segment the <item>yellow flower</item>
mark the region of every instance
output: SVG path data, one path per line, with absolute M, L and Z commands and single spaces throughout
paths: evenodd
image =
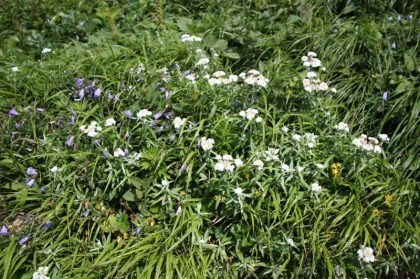
M 389 208 L 391 205 L 391 204 L 393 201 L 395 197 L 394 195 L 387 194 L 385 197 L 385 203 Z
M 331 168 L 331 172 L 333 177 L 336 179 L 341 177 L 342 164 L 340 163 L 333 163 L 330 168 Z

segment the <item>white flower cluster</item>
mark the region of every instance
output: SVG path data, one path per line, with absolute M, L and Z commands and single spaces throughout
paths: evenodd
M 369 247 L 364 247 L 360 249 L 357 252 L 359 260 L 363 260 L 363 261 L 368 263 L 370 262 L 374 262 L 375 260 L 375 258 L 373 254 L 373 249 Z
M 44 54 L 51 52 L 53 50 L 50 48 L 44 48 L 41 53 Z
M 187 79 L 190 80 L 193 84 L 197 82 L 196 81 L 199 77 L 199 75 L 195 73 L 191 72 L 185 75 L 186 80 Z
M 337 125 L 335 125 L 335 129 L 342 131 L 349 132 L 349 125 L 347 123 L 341 122 Z
M 265 159 L 267 162 L 272 161 L 277 161 L 279 160 L 278 153 L 279 153 L 279 149 L 272 148 L 268 148 L 268 150 L 266 151 L 264 151 Z
M 249 108 L 245 111 L 238 112 L 240 116 L 249 120 L 253 120 L 256 116 L 258 114 L 258 110 L 257 109 Z
M 113 118 L 109 118 L 105 120 L 105 125 L 106 127 L 115 125 L 116 123 L 115 119 Z
M 314 133 L 305 133 L 304 137 L 305 137 L 307 145 L 309 148 L 313 148 L 314 147 L 316 143 L 316 138 L 319 136 L 312 134 Z
M 322 187 L 316 182 L 315 182 L 311 184 L 311 191 L 317 193 L 321 192 L 322 191 Z
M 381 153 L 382 149 L 379 145 L 380 144 L 379 140 L 373 137 L 367 137 L 367 135 L 363 134 L 358 138 L 353 139 L 352 143 L 358 147 L 364 150 L 368 151 L 372 151 L 376 153 Z
M 152 112 L 146 109 L 143 109 L 139 111 L 139 113 L 138 111 L 136 115 L 138 120 L 140 120 L 140 119 L 145 117 L 148 116 L 152 115 Z
M 141 153 L 133 152 L 134 153 L 130 153 L 130 154 L 125 156 L 125 158 L 124 158 L 127 163 L 131 165 L 137 163 L 141 157 L 142 155 Z
M 218 171 L 224 171 L 233 172 L 235 166 L 238 167 L 242 166 L 243 164 L 242 160 L 238 158 L 236 159 L 232 159 L 234 158 L 230 155 L 226 155 L 220 156 L 222 155 L 218 155 L 214 158 L 218 161 L 215 165 L 215 169 Z
M 309 92 L 316 91 L 326 91 L 330 88 L 329 87 L 327 83 L 323 82 L 318 78 L 316 73 L 311 71 L 309 72 L 308 72 L 306 77 L 303 81 L 303 83 L 305 91 Z
M 114 157 L 124 157 L 126 155 L 124 151 L 120 148 L 116 148 L 114 152 Z
M 317 55 L 315 52 L 308 52 L 307 56 L 303 56 L 301 59 L 305 67 L 309 67 L 316 68 L 321 66 L 321 62 L 317 57 L 316 59 Z
M 181 126 L 185 124 L 186 120 L 185 118 L 176 117 L 173 121 L 173 126 L 174 124 L 175 129 L 179 129 Z
M 208 81 L 209 85 L 213 86 L 214 85 L 224 85 L 236 82 L 238 81 L 238 76 L 236 75 L 231 75 L 227 76 L 227 74 L 223 71 L 216 71 L 210 76 L 211 75 L 206 75 L 205 77 Z
M 192 35 L 187 34 L 183 34 L 181 37 L 181 41 L 184 42 L 199 42 L 203 40 L 201 39 L 203 38 Z
M 36 279 L 49 279 L 51 278 L 47 276 L 48 270 L 49 272 L 49 267 L 39 267 L 37 271 L 33 273 L 33 277 L 31 278 Z
M 196 67 L 203 66 L 204 66 L 205 69 L 206 67 L 209 63 L 210 62 L 209 58 L 205 58 L 207 57 L 203 58 L 199 59 L 199 60 L 195 65 Z
M 245 73 L 246 72 L 242 72 L 239 76 L 240 77 L 244 80 L 245 83 L 252 85 L 257 85 L 265 88 L 266 87 L 267 87 L 269 80 L 262 75 L 261 75 L 259 71 L 252 69 Z
M 257 167 L 258 170 L 262 170 L 264 167 L 264 163 L 260 160 L 259 159 L 255 161 L 254 160 L 253 164 L 256 168 Z
M 82 125 L 80 126 L 80 130 L 86 134 L 90 137 L 95 137 L 98 133 L 98 132 L 102 131 L 102 128 L 96 124 L 99 124 L 95 121 L 93 121 L 88 125 L 90 126 Z
M 379 134 L 378 137 L 382 142 L 389 142 L 390 139 L 389 138 L 387 134 Z
M 140 63 L 136 68 L 132 68 L 131 71 L 132 72 L 136 74 L 138 74 L 142 73 L 145 69 L 145 67 L 143 63 Z
M 199 142 L 199 143 L 201 147 L 204 151 L 207 151 L 212 149 L 215 142 L 214 139 L 210 138 L 202 137 Z

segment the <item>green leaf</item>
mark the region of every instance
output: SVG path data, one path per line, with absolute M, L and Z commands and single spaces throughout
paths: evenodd
M 130 190 L 131 191 L 126 191 L 123 196 L 122 198 L 127 201 L 135 201 L 135 197 L 134 193 Z
M 192 26 L 194 24 L 192 19 L 184 17 L 182 17 L 177 21 L 177 25 L 182 31 L 187 32 L 189 31 L 189 26 Z
M 225 52 L 224 51 L 223 56 L 226 57 L 234 59 L 239 59 L 240 57 L 241 56 L 237 53 L 233 52 Z
M 137 188 L 141 188 L 143 184 L 143 180 L 137 177 L 131 176 L 129 177 L 128 178 L 128 182 Z

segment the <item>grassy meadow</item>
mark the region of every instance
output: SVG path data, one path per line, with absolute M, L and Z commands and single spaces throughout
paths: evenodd
M 420 5 L 418 1 L 376 0 L 234 0 L 230 1 L 140 0 L 63 0 L 0 0 L 0 277 L 4 279 L 129 278 L 420 278 L 419 178 L 420 156 L 420 59 Z

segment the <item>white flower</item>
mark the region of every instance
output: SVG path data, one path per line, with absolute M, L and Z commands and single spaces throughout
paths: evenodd
M 214 139 L 210 138 L 207 139 L 206 137 L 202 137 L 200 140 L 200 145 L 203 150 L 207 151 L 212 149 L 213 147 L 214 141 L 215 143 Z
M 279 160 L 278 153 L 279 153 L 279 149 L 269 148 L 268 149 L 268 150 L 264 152 L 265 154 L 265 160 L 268 161 L 274 160 L 275 161 Z
M 292 139 L 296 141 L 300 141 L 301 140 L 301 136 L 297 134 L 294 134 L 292 137 Z
M 224 76 L 227 74 L 223 71 L 215 71 L 217 72 L 213 73 L 213 77 L 219 78 Z
M 238 196 L 242 194 L 243 190 L 242 188 L 238 187 L 233 191 L 238 195 Z
M 260 117 L 258 117 L 254 120 L 258 123 L 262 122 L 262 118 Z
M 307 73 L 307 78 L 310 79 L 318 77 L 316 76 L 318 75 L 314 72 L 311 71 Z
M 238 80 L 238 76 L 236 75 L 229 75 L 229 82 L 237 82 Z
M 209 58 L 202 58 L 195 64 L 196 68 L 198 66 L 203 66 L 208 65 L 210 61 Z
M 191 73 L 185 76 L 185 78 L 186 78 L 192 82 L 193 84 L 197 82 L 196 81 L 198 78 L 200 76 L 195 73 Z
M 340 265 L 336 265 L 334 268 L 334 269 L 336 276 L 340 277 L 341 276 L 343 275 L 343 270 L 341 266 Z
M 175 129 L 179 129 L 183 124 L 184 126 L 184 124 L 186 120 L 185 118 L 181 119 L 180 117 L 176 117 L 173 122 L 173 124 L 175 128 Z
M 99 126 L 97 126 L 97 122 L 96 121 L 92 121 L 89 126 L 86 127 L 85 125 L 80 126 L 80 130 L 82 131 L 90 137 L 95 137 L 98 133 L 98 132 L 102 131 L 102 128 Z
M 44 54 L 48 53 L 52 51 L 51 48 L 45 48 L 42 50 L 42 54 Z
M 39 267 L 37 271 L 33 273 L 33 279 L 49 279 L 51 278 L 47 276 L 47 275 L 49 268 L 50 267 Z
M 192 35 L 187 34 L 183 34 L 181 37 L 181 41 L 184 42 L 196 42 L 194 41 L 198 42 L 202 41 L 202 38 Z
M 322 191 L 322 187 L 316 182 L 311 185 L 311 190 L 316 193 L 320 192 Z
M 337 91 L 337 89 L 335 88 L 331 88 L 331 91 L 334 93 L 338 92 Z
M 376 153 L 381 153 L 382 152 L 382 148 L 380 146 L 376 145 L 375 147 L 374 145 L 373 151 Z
M 115 122 L 114 118 L 108 118 L 107 120 L 106 118 L 105 125 L 106 126 L 111 126 L 116 124 L 116 120 Z
M 136 116 L 137 114 L 137 118 L 138 120 L 144 117 L 152 115 L 152 112 L 146 109 L 144 109 L 140 110 L 139 112 L 137 112 Z
M 209 85 L 213 86 L 214 85 L 220 85 L 222 84 L 222 80 L 217 78 L 209 78 L 208 81 Z
M 379 134 L 378 137 L 381 141 L 385 142 L 389 142 L 390 139 L 389 138 L 387 134 Z
M 339 124 L 334 127 L 338 130 L 339 130 L 347 132 L 349 132 L 349 125 L 347 123 L 341 122 Z
M 243 161 L 241 159 L 237 158 L 238 159 L 234 159 L 234 164 L 237 166 L 235 167 L 239 167 L 243 165 Z
M 363 261 L 368 263 L 370 262 L 374 262 L 375 260 L 375 258 L 373 254 L 373 249 L 369 247 L 363 247 L 357 251 L 359 260 L 363 260 Z
M 19 70 L 19 68 L 15 66 L 16 67 L 12 67 L 11 70 L 14 72 L 18 72 Z
M 227 154 L 225 155 L 223 155 L 223 157 L 219 155 L 216 155 L 215 159 L 219 161 L 215 164 L 215 169 L 218 171 L 226 171 L 233 172 L 233 171 L 235 167 L 232 163 L 234 161 L 232 156 Z
M 254 167 L 255 166 L 260 170 L 262 170 L 264 166 L 264 164 L 261 160 L 257 160 L 253 162 Z
M 318 87 L 319 90 L 323 91 L 327 91 L 329 88 L 327 83 L 323 82 L 321 82 Z
M 181 213 L 182 209 L 182 208 L 183 207 L 179 206 L 176 211 L 175 214 L 177 216 Z
M 297 165 L 297 170 L 298 172 L 302 172 L 304 169 L 304 167 L 298 166 Z
M 55 166 L 50 169 L 50 170 L 52 173 L 56 173 L 58 169 L 58 168 L 59 167 Z
M 314 52 L 310 52 L 312 51 L 308 52 L 307 56 L 308 55 L 310 57 L 317 57 L 317 54 Z
M 162 178 L 161 184 L 164 188 L 165 187 L 169 186 L 169 182 L 167 180 L 163 179 Z
M 249 70 L 248 72 L 244 72 L 239 75 L 239 77 L 243 79 L 245 83 L 249 84 L 250 85 L 257 85 L 262 87 L 266 87 L 268 84 L 269 80 L 262 75 L 261 75 L 259 71 L 255 70 Z
M 326 167 L 322 164 L 318 164 L 320 163 L 316 164 L 316 167 L 319 169 L 323 169 Z
M 289 238 L 287 239 L 286 240 L 287 244 L 293 247 L 295 247 L 295 243 L 294 243 L 293 239 Z
M 289 128 L 285 126 L 284 126 L 281 128 L 283 132 L 287 133 L 289 130 Z
M 115 149 L 114 153 L 114 157 L 123 157 L 125 156 L 125 152 L 120 148 L 116 148 L 118 149 Z
M 238 114 L 244 118 L 248 118 L 246 119 L 250 120 L 254 119 L 257 114 L 258 114 L 258 110 L 251 108 L 250 108 L 245 111 L 238 112 L 240 113 Z
M 285 164 L 282 164 L 281 167 L 284 172 L 289 172 L 290 170 L 290 169 L 289 165 Z
M 327 68 L 326 70 L 326 67 L 322 67 L 321 70 L 324 72 L 326 72 Z

